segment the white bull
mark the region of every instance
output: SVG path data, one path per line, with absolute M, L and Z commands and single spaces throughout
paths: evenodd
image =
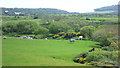
M 77 39 L 82 40 L 83 36 L 79 36 L 79 38 Z

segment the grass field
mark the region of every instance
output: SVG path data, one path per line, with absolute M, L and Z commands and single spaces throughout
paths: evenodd
M 3 39 L 2 44 L 3 44 L 2 49 L 3 51 L 2 60 L 3 58 L 2 63 L 3 61 L 2 65 L 5 66 L 87 66 L 84 64 L 74 63 L 72 60 L 74 57 L 82 52 L 86 52 L 93 47 L 97 46 L 99 45 L 95 45 L 100 43 L 91 41 L 83 40 L 77 40 L 76 42 L 72 43 L 71 43 L 67 40 L 48 40 L 32 39 L 34 40 L 27 39 L 13 38 L 9 38 L 7 39 Z

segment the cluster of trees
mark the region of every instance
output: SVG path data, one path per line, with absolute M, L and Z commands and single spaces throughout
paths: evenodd
M 93 29 L 94 31 L 95 26 L 99 24 L 99 23 L 93 26 L 89 26 L 89 23 L 88 24 L 86 19 L 85 20 L 82 20 L 78 17 L 74 18 L 76 17 L 57 16 L 45 16 L 44 18 L 44 16 L 40 18 L 40 22 L 39 23 L 32 21 L 24 20 L 26 21 L 14 22 L 9 22 L 5 23 L 5 21 L 2 26 L 3 34 L 4 36 L 4 34 L 7 35 L 14 34 L 12 35 L 17 34 L 22 34 L 20 35 L 24 34 L 22 35 L 26 34 L 30 34 L 28 35 L 33 34 L 37 35 L 40 34 L 58 34 L 60 32 L 74 32 L 72 33 L 77 32 L 83 31 L 81 33 L 84 35 L 85 34 L 89 31 L 89 33 L 92 32 L 88 30 L 92 30 Z M 90 34 L 89 36 L 91 36 Z M 86 23 L 85 21 L 86 20 Z M 89 22 L 89 19 L 88 21 Z M 85 31 L 87 32 L 84 32 Z
M 18 23 L 13 23 L 15 22 L 11 23 L 13 22 L 6 23 L 5 22 L 2 26 L 3 35 L 9 35 L 13 36 L 18 35 L 29 35 L 36 34 L 34 35 L 41 34 L 48 34 L 49 32 L 49 30 L 48 29 L 43 27 L 36 23 L 31 21 L 22 21 Z
M 114 27 L 118 23 L 114 23 L 116 21 L 111 21 L 113 23 L 109 23 L 110 21 L 109 19 L 107 22 L 107 19 L 92 19 L 88 17 L 85 18 L 81 18 L 78 13 L 78 16 L 65 16 L 57 15 L 59 16 L 55 15 L 40 15 L 40 17 L 36 16 L 40 20 L 39 22 L 33 21 L 28 21 L 28 20 L 17 22 L 17 19 L 16 22 L 9 22 L 5 23 L 5 21 L 2 25 L 3 36 L 4 35 L 13 35 L 11 36 L 20 35 L 44 35 L 53 34 L 57 34 L 61 32 L 65 32 L 66 33 L 70 32 L 72 33 L 76 33 L 80 32 L 81 34 L 82 35 L 87 38 L 90 39 L 101 42 L 102 45 L 108 45 L 110 44 L 111 34 L 112 36 L 112 37 L 116 37 L 116 35 L 114 36 L 113 35 L 118 33 L 114 31 L 118 29 Z M 109 26 L 109 29 L 108 26 L 104 26 L 106 24 L 110 24 L 115 25 L 113 26 Z M 81 14 L 81 16 L 85 16 L 86 14 Z M 87 15 L 88 16 L 89 16 L 89 14 Z M 33 18 L 32 20 L 34 20 Z M 103 26 L 101 26 L 102 24 Z M 108 38 L 109 36 L 110 38 Z M 94 14 L 93 15 L 94 17 Z M 113 33 L 110 33 L 111 32 Z
M 68 24 L 58 23 L 56 22 L 49 25 L 46 27 L 45 25 L 44 27 L 37 23 L 30 21 L 22 21 L 18 23 L 14 23 L 8 22 L 10 23 L 4 23 L 2 26 L 3 35 L 9 35 L 13 36 L 18 35 L 42 35 L 55 34 L 59 34 L 61 32 L 68 32 L 75 33 L 80 32 L 80 35 L 84 35 L 83 36 L 96 41 L 101 42 L 102 47 L 103 46 L 107 46 L 111 44 L 112 43 L 117 43 L 118 37 L 118 33 L 117 29 L 118 29 L 117 25 L 102 25 L 96 28 L 97 27 L 91 26 L 84 26 L 80 28 L 78 24 L 76 25 L 78 26 L 74 26 L 75 24 L 71 26 L 66 25 Z
M 103 23 L 103 20 L 100 20 L 100 22 L 101 23 L 95 23 L 94 24 L 94 20 L 92 20 L 93 22 L 90 23 L 91 19 L 88 20 L 88 18 L 84 19 L 85 20 L 78 18 L 80 17 L 73 17 L 57 16 L 44 16 L 46 17 L 41 17 L 40 23 L 39 23 L 32 21 L 24 20 L 26 21 L 21 21 L 17 23 L 18 22 L 13 22 L 3 23 L 2 26 L 3 35 L 8 35 L 12 36 L 19 35 L 42 35 L 57 34 L 61 32 L 69 33 L 69 32 L 73 33 L 77 33 L 80 32 L 80 34 L 89 39 L 94 40 L 102 43 L 100 44 L 103 45 L 111 45 L 109 44 L 113 41 L 110 40 L 116 39 L 117 41 L 117 32 L 118 34 L 117 30 L 116 32 L 117 28 L 114 24 L 107 26 L 103 24 L 101 24 L 102 21 Z

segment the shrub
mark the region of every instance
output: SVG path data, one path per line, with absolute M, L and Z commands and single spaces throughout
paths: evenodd
M 60 36 L 61 35 L 55 35 L 51 37 L 55 38 L 54 39 Z
M 65 36 L 60 36 L 55 39 L 59 40 L 62 40 L 64 37 Z
M 83 63 L 88 59 L 84 58 L 80 57 L 81 58 L 76 58 L 72 61 L 79 63 Z
M 6 34 L 11 34 L 12 35 L 14 33 L 14 34 L 17 33 L 18 30 L 17 23 L 14 23 L 14 22 L 8 22 L 8 23 L 4 23 L 2 24 L 2 28 L 1 29 L 2 29 L 3 33 L 5 36 Z M 11 33 L 13 33 L 11 34 Z
M 85 26 L 80 29 L 81 31 L 81 35 L 88 37 L 90 40 L 92 36 L 92 35 L 95 30 L 95 27 L 93 26 Z
M 95 61 L 99 61 L 99 60 L 104 58 L 104 55 L 103 57 L 99 51 L 99 53 L 95 52 L 91 52 L 87 55 L 86 59 L 87 57 L 87 62 Z
M 79 32 L 75 34 L 78 36 L 81 36 L 81 33 Z
M 46 28 L 40 26 L 36 28 L 33 33 L 36 35 L 40 34 L 43 35 L 48 35 L 49 34 L 49 30 Z
M 76 56 L 73 60 L 74 62 L 78 63 L 82 63 L 89 64 L 97 66 L 105 66 L 109 65 L 114 66 L 118 66 L 118 51 L 107 51 L 99 49 L 96 50 L 92 52 L 86 53 L 82 53 Z M 84 56 L 83 57 L 83 55 L 84 55 Z
M 74 58 L 78 58 L 81 57 L 86 58 L 86 57 L 88 54 L 86 51 L 85 53 L 81 53 Z
M 100 42 L 101 44 L 101 46 L 109 46 L 112 42 L 116 42 L 118 39 L 118 31 L 116 30 L 118 30 L 117 26 L 108 25 L 110 26 L 106 25 L 108 26 L 104 26 L 98 27 L 98 28 L 93 34 L 93 36 L 92 36 L 94 40 Z
M 86 59 L 87 61 L 86 55 L 87 57 L 88 53 L 82 53 L 78 55 L 73 59 L 74 62 L 81 63 L 85 63 Z
M 65 35 L 65 32 L 60 32 L 57 34 L 61 36 Z
M 92 64 L 93 65 L 99 66 L 103 66 L 106 65 L 104 66 L 109 65 L 118 65 L 118 51 L 106 51 L 100 50 L 98 51 L 92 52 L 88 54 L 86 58 L 87 58 L 86 62 L 88 62 Z
M 39 25 L 36 23 L 32 21 L 20 21 L 17 25 L 17 32 L 20 34 L 33 34 L 36 29 L 39 28 Z
M 114 46 L 105 46 L 107 47 L 102 47 L 102 50 L 111 51 L 115 51 L 119 49 L 118 47 Z

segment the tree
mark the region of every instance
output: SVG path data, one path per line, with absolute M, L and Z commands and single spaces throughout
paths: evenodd
M 115 25 L 104 25 L 106 26 L 102 26 L 98 27 L 98 28 L 93 34 L 93 39 L 96 41 L 100 42 L 102 46 L 108 46 L 112 43 L 117 43 L 118 39 L 118 27 Z
M 93 26 L 85 26 L 80 29 L 81 35 L 83 35 L 89 38 L 90 39 L 91 38 L 94 31 L 95 31 L 95 27 Z
M 71 28 L 66 24 L 64 24 L 59 22 L 55 22 L 51 24 L 50 24 L 48 29 L 49 29 L 51 33 L 56 34 L 60 32 L 66 32 Z
M 16 23 L 12 22 L 7 22 L 9 23 L 4 23 L 2 24 L 2 28 L 3 34 L 9 34 L 16 33 L 17 32 L 17 28 Z
M 45 35 L 49 34 L 49 30 L 46 28 L 40 26 L 37 28 L 36 29 L 34 32 L 35 36 L 36 35 L 42 34 L 40 35 Z
M 22 21 L 18 23 L 17 26 L 18 30 L 17 28 L 19 34 L 33 34 L 37 27 L 38 29 L 39 25 L 37 23 L 30 21 Z

